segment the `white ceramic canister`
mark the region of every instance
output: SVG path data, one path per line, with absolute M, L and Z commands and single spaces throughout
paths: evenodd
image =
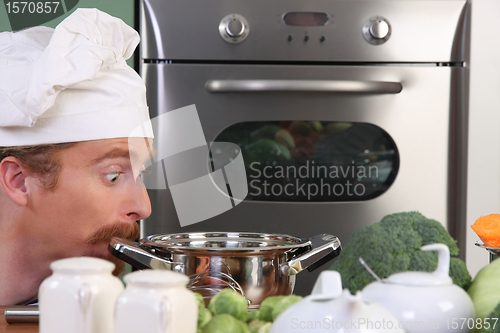
M 111 274 L 115 267 L 113 263 L 102 259 L 87 257 L 77 257 L 64 259 L 53 262 L 50 266 L 53 272 L 51 276 L 44 280 L 39 289 L 40 333 L 108 333 L 113 331 L 113 320 L 114 306 L 119 295 L 124 289 L 123 283 Z
M 117 300 L 115 314 L 115 333 L 135 333 L 139 332 L 158 333 L 197 333 L 198 303 L 193 293 L 186 288 L 190 278 L 180 273 L 166 270 L 145 270 L 131 273 L 125 276 L 126 289 Z

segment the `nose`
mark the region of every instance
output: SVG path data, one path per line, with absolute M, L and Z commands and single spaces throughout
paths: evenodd
M 134 221 L 147 218 L 151 215 L 151 203 L 146 188 L 143 187 L 134 182 L 133 181 L 127 190 L 129 195 L 126 206 L 127 216 L 130 219 Z

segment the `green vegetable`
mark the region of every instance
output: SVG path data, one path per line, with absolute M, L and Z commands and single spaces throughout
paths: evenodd
M 273 324 L 269 322 L 260 327 L 258 331 L 256 332 L 259 333 L 268 333 L 270 330 L 272 325 Z
M 275 305 L 287 296 L 270 296 L 272 297 L 267 297 L 261 304 L 259 312 L 259 319 L 262 321 L 268 322 L 272 322 L 273 320 L 273 315 L 272 315 Z
M 480 326 L 486 327 L 484 326 L 489 326 L 489 328 L 488 329 L 484 328 L 479 332 L 484 333 L 500 333 L 500 325 L 499 321 L 500 315 L 500 302 L 494 309 L 486 318 L 490 318 L 486 321 L 482 321 L 482 325 Z
M 201 320 L 201 321 L 198 322 L 198 328 L 203 328 L 213 317 L 211 313 L 208 309 L 204 309 L 202 310 L 203 314 Z M 200 318 L 198 319 L 200 320 Z
M 211 320 L 212 316 L 210 312 L 205 307 L 205 302 L 202 295 L 196 292 L 194 292 L 194 294 L 198 302 L 198 308 L 199 306 L 198 313 L 198 325 L 197 325 L 199 329 L 202 328 Z
M 490 313 L 495 309 L 500 302 L 500 285 L 498 281 L 500 274 L 500 258 L 497 258 L 491 263 L 480 270 L 473 281 L 468 291 L 469 295 L 473 301 L 477 318 L 487 318 Z M 500 323 L 498 323 L 499 327 Z
M 202 333 L 251 333 L 247 325 L 243 322 L 239 320 L 228 314 L 221 314 L 213 317 L 207 325 L 202 329 Z
M 226 288 L 221 291 L 211 299 L 208 308 L 213 315 L 216 316 L 222 314 L 227 314 L 231 315 L 237 319 L 246 322 L 248 309 L 248 303 L 246 299 L 240 294 L 236 292 L 230 288 Z
M 258 319 L 254 319 L 248 323 L 248 328 L 249 328 L 251 333 L 258 333 L 259 329 L 263 326 L 269 322 L 262 321 Z
M 289 150 L 282 144 L 270 139 L 259 139 L 255 141 L 242 147 L 243 155 L 244 159 L 249 158 L 249 160 L 263 163 L 273 161 L 283 161 L 291 159 L 291 155 Z
M 250 137 L 255 141 L 257 139 L 265 138 L 274 140 L 277 132 L 281 130 L 281 127 L 275 124 L 267 124 L 250 133 Z
M 295 147 L 295 142 L 293 137 L 288 131 L 284 129 L 280 129 L 276 134 L 274 139 L 276 142 L 281 144 L 285 146 L 286 148 L 291 149 Z
M 434 271 L 437 266 L 437 253 L 433 251 L 420 251 L 421 246 L 434 243 L 443 243 L 449 247 L 451 256 L 450 265 L 450 275 L 454 283 L 467 290 L 471 282 L 471 277 L 463 261 L 456 257 L 459 251 L 456 242 L 439 222 L 427 218 L 418 212 L 404 212 L 385 216 L 380 222 L 357 230 L 353 235 L 348 244 L 341 252 L 336 262 L 332 265 L 331 269 L 336 270 L 342 275 L 343 288 L 348 288 L 353 294 L 375 280 L 359 262 L 359 256 L 365 261 L 379 277 L 386 278 L 393 273 L 407 271 Z
M 258 310 L 255 310 L 248 312 L 247 318 L 247 322 L 253 321 L 254 319 L 258 319 L 259 317 L 260 311 Z
M 295 121 L 290 124 L 290 125 L 288 129 L 292 134 L 297 135 L 307 136 L 311 133 L 316 131 L 314 127 L 309 123 L 304 121 Z
M 295 295 L 291 295 L 285 297 L 277 303 L 274 307 L 272 311 L 272 317 L 273 321 L 283 312 L 289 307 L 293 304 L 302 299 L 302 297 L 300 296 Z

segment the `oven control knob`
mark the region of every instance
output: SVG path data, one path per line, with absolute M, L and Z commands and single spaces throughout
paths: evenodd
M 248 37 L 249 31 L 249 26 L 247 20 L 242 16 L 238 14 L 231 14 L 224 17 L 221 21 L 219 25 L 219 32 L 221 36 L 226 42 L 234 44 L 240 43 L 244 41 Z
M 378 16 L 369 19 L 364 25 L 362 30 L 365 40 L 374 45 L 379 45 L 385 43 L 389 38 L 391 34 L 391 27 L 389 23 L 385 18 Z
M 378 20 L 374 22 L 372 22 L 372 23 L 369 30 L 370 34 L 373 38 L 379 39 L 383 39 L 384 38 L 388 35 L 389 31 L 389 27 L 388 23 L 384 20 Z
M 229 36 L 234 37 L 240 37 L 244 32 L 244 26 L 243 22 L 238 19 L 235 18 L 226 23 L 226 31 Z

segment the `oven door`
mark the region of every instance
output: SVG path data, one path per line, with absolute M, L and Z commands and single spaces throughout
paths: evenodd
M 451 219 L 460 215 L 461 206 L 453 192 L 460 187 L 455 165 L 463 152 L 458 151 L 456 132 L 450 130 L 464 114 L 460 91 L 464 68 L 429 65 L 397 66 L 237 65 L 221 64 L 143 64 L 143 70 L 152 117 L 192 104 L 196 106 L 207 142 L 222 141 L 237 143 L 242 151 L 247 174 L 249 194 L 243 202 L 224 213 L 199 223 L 181 228 L 169 190 L 149 190 L 154 213 L 142 224 L 142 236 L 158 233 L 205 231 L 248 231 L 287 234 L 304 237 L 322 233 L 335 234 L 345 245 L 355 230 L 378 221 L 386 214 L 415 210 L 450 227 Z M 298 277 L 305 289 L 298 283 L 296 293 L 306 293 L 317 276 L 317 272 Z M 157 133 L 156 144 L 161 145 L 161 133 Z

